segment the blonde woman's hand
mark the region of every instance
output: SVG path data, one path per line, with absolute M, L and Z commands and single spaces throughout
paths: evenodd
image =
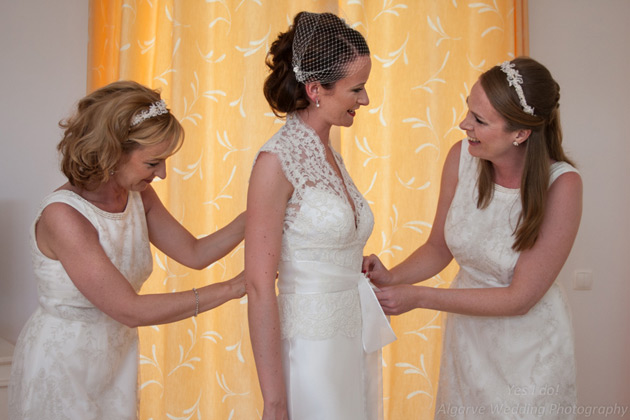
M 231 279 L 225 282 L 229 285 L 232 292 L 233 299 L 238 299 L 242 297 L 246 294 L 246 285 L 244 271 L 241 271 L 238 275 Z

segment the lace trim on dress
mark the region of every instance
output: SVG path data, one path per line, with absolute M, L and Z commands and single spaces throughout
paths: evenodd
M 285 227 L 293 223 L 299 211 L 304 192 L 307 187 L 315 187 L 325 192 L 333 193 L 348 203 L 348 194 L 353 201 L 356 225 L 360 225 L 360 220 L 365 202 L 345 169 L 342 158 L 335 150 L 331 149 L 343 178 L 343 183 L 330 164 L 326 161 L 324 145 L 314 130 L 302 122 L 297 114 L 289 114 L 285 124 L 259 151 L 275 153 L 279 158 L 285 175 L 294 187 L 294 193 L 288 203 L 285 221 Z
M 279 294 L 278 301 L 280 319 L 282 330 L 282 339 L 298 337 L 314 340 L 324 340 L 339 334 L 349 337 L 355 337 L 361 334 L 361 313 L 358 290 L 354 289 L 340 292 L 315 294 Z

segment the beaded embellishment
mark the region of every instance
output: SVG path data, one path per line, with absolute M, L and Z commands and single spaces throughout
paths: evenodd
M 518 70 L 516 69 L 514 64 L 508 61 L 506 61 L 501 64 L 501 69 L 507 76 L 509 86 L 514 87 L 517 94 L 522 108 L 524 112 L 530 115 L 534 115 L 534 108 L 527 104 L 523 90 L 521 86 L 523 82 L 523 79 Z
M 162 99 L 158 101 L 151 104 L 148 110 L 144 110 L 140 112 L 133 117 L 131 121 L 131 128 L 141 123 L 146 120 L 169 112 L 166 106 L 166 103 Z

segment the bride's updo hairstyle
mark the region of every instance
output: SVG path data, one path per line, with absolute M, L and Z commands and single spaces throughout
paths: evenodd
M 505 131 L 531 130 L 530 136 L 519 147 L 526 147 L 526 157 L 521 184 L 522 213 L 515 234 L 514 250 L 521 251 L 531 248 L 537 239 L 543 219 L 549 180 L 550 161 L 564 161 L 572 164 L 562 149 L 562 134 L 559 111 L 560 87 L 547 68 L 540 63 L 528 57 L 519 57 L 494 67 L 482 74 L 479 79 L 480 84 L 493 107 L 505 120 Z M 477 206 L 484 209 L 491 201 L 494 188 L 494 174 L 491 162 L 482 160 L 478 180 L 479 196 Z
M 263 89 L 265 97 L 276 115 L 280 117 L 288 113 L 307 108 L 310 102 L 305 89 L 305 84 L 311 82 L 319 82 L 324 89 L 332 89 L 337 81 L 349 76 L 359 68 L 353 66 L 358 56 L 365 56 L 370 54 L 366 41 L 360 33 L 346 24 L 343 20 L 331 13 L 320 13 L 300 12 L 295 17 L 293 23 L 286 32 L 280 33 L 271 46 L 266 59 L 266 64 L 271 72 L 265 81 Z

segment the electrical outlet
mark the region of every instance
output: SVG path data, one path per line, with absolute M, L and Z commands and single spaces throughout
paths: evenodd
M 576 270 L 574 274 L 574 283 L 573 288 L 574 290 L 585 291 L 592 290 L 593 277 L 592 276 L 592 271 L 588 270 Z

